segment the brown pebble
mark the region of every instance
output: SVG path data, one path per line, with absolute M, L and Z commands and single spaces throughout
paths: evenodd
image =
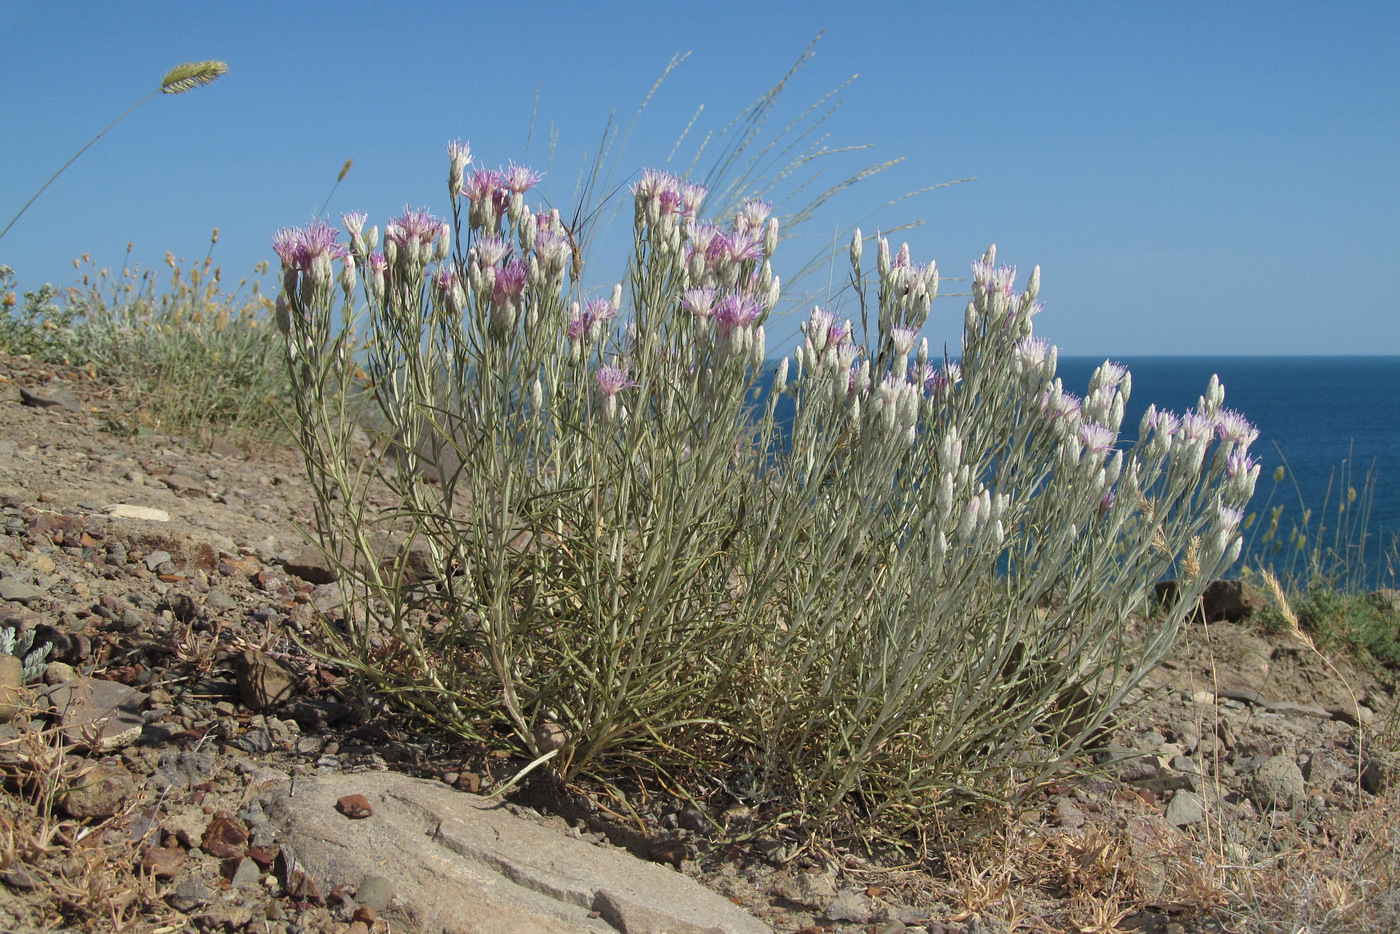
M 358 906 L 352 917 L 353 921 L 362 923 L 368 926 L 373 926 L 377 919 L 377 914 L 375 910 L 368 906 Z
M 481 779 L 479 775 L 473 772 L 461 772 L 457 778 L 456 785 L 459 789 L 474 794 L 480 792 L 481 786 Z
M 369 934 L 369 927 L 363 922 L 357 920 L 349 924 L 345 930 L 344 934 Z
M 245 854 L 248 841 L 248 832 L 242 822 L 227 811 L 220 811 L 207 826 L 200 844 L 204 852 L 221 859 L 241 857 Z
M 367 798 L 359 793 L 342 796 L 337 802 L 337 810 L 350 819 L 363 819 L 372 815 L 373 810 Z

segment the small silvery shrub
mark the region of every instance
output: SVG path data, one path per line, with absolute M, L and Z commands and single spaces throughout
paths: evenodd
M 626 282 L 595 297 L 576 291 L 575 249 L 556 212 L 533 212 L 525 200 L 537 177 L 524 167 L 470 172 L 466 146 L 449 147 L 451 221 L 411 209 L 380 232 L 360 214 L 345 215 L 348 246 L 324 223 L 277 234 L 284 289 L 278 307 L 306 467 L 317 491 L 316 533 L 341 570 L 344 622 L 328 628 L 329 652 L 358 669 L 366 689 L 463 736 L 524 750 L 563 780 L 612 778 L 643 767 L 679 793 L 700 797 L 721 787 L 769 818 L 854 819 L 896 830 L 970 795 L 999 798 L 1030 786 L 1072 757 L 1169 648 L 1188 606 L 1239 555 L 1239 520 L 1259 472 L 1246 450 L 1257 434 L 1212 381 L 1196 410 L 1180 416 L 1150 408 L 1132 445 L 1119 438 L 1130 374 L 1105 362 L 1081 399 L 1056 380 L 1056 349 L 1033 335 L 1039 269 L 1020 292 L 992 249 L 975 265 L 959 360 L 933 360 L 919 337 L 938 287 L 939 273 L 878 238 L 872 271 L 858 231 L 849 249 L 860 331 L 828 310 L 811 310 L 800 345 L 765 386 L 765 325 L 782 293 L 772 266 L 780 229 L 767 204 L 752 200 L 719 224 L 703 217 L 704 188 L 653 170 L 634 185 L 634 248 Z M 1155 583 L 1176 576 L 1178 601 L 1134 639 L 1124 622 L 1148 610 Z M 354 442 L 367 396 L 384 439 L 364 457 Z M 366 354 L 357 358 L 352 330 L 367 319 Z
M 52 644 L 46 644 L 36 649 L 32 648 L 37 630 L 31 629 L 27 630 L 21 635 L 17 635 L 17 629 L 13 627 L 0 628 L 0 654 L 13 656 L 23 659 L 23 677 L 26 682 L 36 681 L 44 672 L 45 663 L 53 648 Z

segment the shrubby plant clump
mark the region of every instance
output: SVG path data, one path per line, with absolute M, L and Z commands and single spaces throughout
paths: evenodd
M 683 795 L 715 790 L 817 823 L 843 817 L 897 831 L 968 795 L 1015 795 L 1072 757 L 1169 647 L 1187 609 L 1240 552 L 1239 524 L 1259 471 L 1246 451 L 1257 435 L 1212 382 L 1195 411 L 1178 415 L 1149 408 L 1133 445 L 1119 439 L 1130 374 L 1106 362 L 1080 399 L 1056 380 L 1056 349 L 1032 334 L 1040 270 L 1017 292 L 1014 269 L 997 264 L 994 247 L 975 264 L 959 359 L 932 359 L 919 335 L 939 285 L 938 271 L 877 239 L 872 271 L 858 231 L 849 248 L 859 326 L 814 308 L 801 346 L 765 380 L 765 324 L 782 294 L 773 265 L 780 226 L 758 200 L 720 223 L 704 219 L 704 188 L 653 170 L 635 184 L 634 251 L 626 283 L 591 299 L 576 291 L 575 243 L 557 214 L 526 206 L 536 175 L 522 167 L 471 170 L 466 146 L 450 146 L 451 222 L 411 209 L 380 232 L 360 214 L 345 215 L 348 246 L 324 223 L 277 234 L 284 289 L 279 305 L 303 453 L 319 497 L 316 519 L 323 547 L 341 566 L 346 622 L 328 631 L 336 655 L 356 666 L 371 690 L 466 737 L 525 750 L 561 778 L 604 780 L 640 766 Z M 388 445 L 362 460 L 354 449 L 361 366 Z M 1124 620 L 1144 611 L 1160 578 L 1177 577 L 1177 598 L 1145 641 L 1126 636 Z M 391 485 L 392 508 L 373 510 L 369 492 L 376 473 Z M 357 359 L 352 327 L 367 318 L 367 353 Z

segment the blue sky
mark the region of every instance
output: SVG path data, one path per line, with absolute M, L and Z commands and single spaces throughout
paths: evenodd
M 212 227 L 222 231 L 213 256 L 233 281 L 267 258 L 275 229 L 308 221 L 348 157 L 355 163 L 328 206 L 332 214 L 361 208 L 380 224 L 409 204 L 445 213 L 446 142 L 461 137 L 487 165 L 524 160 L 537 86 L 540 100 L 527 161 L 550 172 L 541 193 L 567 209 L 579 171 L 613 110 L 624 127 L 675 53 L 693 53 L 663 84 L 638 122 L 617 175 L 664 162 L 698 106 L 705 108 L 681 151 L 686 155 L 777 81 L 820 31 L 815 57 L 794 77 L 770 125 L 773 131 L 856 73 L 825 127 L 831 147 L 870 144 L 871 149 L 831 157 L 820 181 L 831 183 L 870 163 L 904 157 L 898 165 L 836 200 L 779 252 L 776 271 L 786 279 L 842 227 L 910 190 L 975 175 L 977 181 L 924 193 L 864 220 L 865 230 L 924 219 L 924 226 L 904 233 L 917 261 L 935 260 L 946 276 L 961 277 L 990 242 L 1024 273 L 1040 263 L 1043 277 L 1038 331 L 1070 355 L 1400 353 L 1400 4 L 1388 3 L 664 3 L 581 3 L 145 2 L 0 0 L 0 86 L 5 144 L 0 150 L 0 225 L 95 132 L 157 86 L 166 70 L 183 61 L 223 59 L 231 71 L 212 86 L 147 102 L 71 166 L 0 242 L 0 262 L 16 268 L 21 288 L 74 282 L 73 258 L 87 252 L 99 266 L 120 266 L 129 240 L 141 265 L 158 265 L 167 251 L 194 261 L 204 256 Z M 925 333 L 956 352 L 963 299 L 938 301 Z M 623 264 L 604 242 L 584 278 L 600 287 L 620 278 Z

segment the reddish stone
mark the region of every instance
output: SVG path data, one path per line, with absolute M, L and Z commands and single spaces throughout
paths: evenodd
M 342 796 L 337 802 L 336 809 L 350 819 L 362 819 L 371 816 L 373 812 L 372 806 L 364 795 L 356 794 Z
M 142 869 L 154 878 L 173 878 L 186 859 L 186 853 L 177 846 L 165 847 L 148 846 L 143 850 Z
M 201 841 L 201 849 L 213 856 L 223 859 L 244 856 L 249 838 L 247 830 L 242 821 L 226 811 L 219 811 L 208 825 Z

